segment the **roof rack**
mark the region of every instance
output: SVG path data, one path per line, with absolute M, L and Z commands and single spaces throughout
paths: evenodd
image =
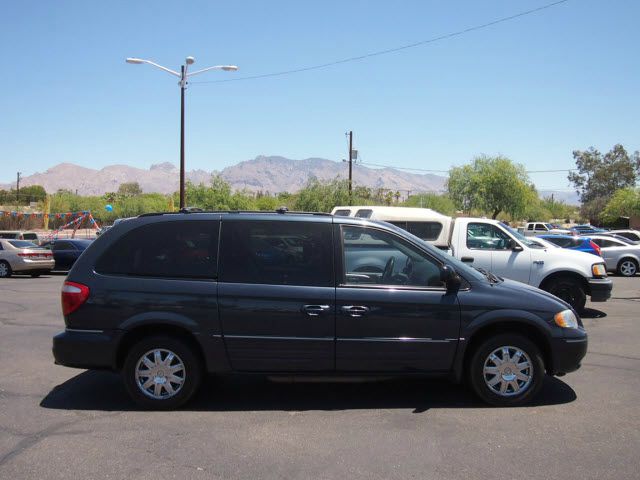
M 139 215 L 139 217 L 144 217 L 164 215 L 190 214 L 195 213 L 213 214 L 224 213 L 226 214 L 231 213 L 238 214 L 236 213 L 245 214 L 270 214 L 303 215 L 328 216 L 332 216 L 331 213 L 321 212 L 290 211 L 285 207 L 281 207 L 274 211 L 260 210 L 204 210 L 199 208 L 190 207 L 184 208 L 177 212 L 152 212 Z

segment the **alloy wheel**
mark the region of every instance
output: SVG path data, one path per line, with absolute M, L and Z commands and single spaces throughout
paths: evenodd
M 146 352 L 141 356 L 136 365 L 135 374 L 136 384 L 142 393 L 155 400 L 164 400 L 175 396 L 182 388 L 185 382 L 186 376 L 186 371 L 185 366 L 181 358 L 175 353 L 167 349 L 157 348 Z
M 524 392 L 531 384 L 533 377 L 533 365 L 530 358 L 526 352 L 518 347 L 510 346 L 501 346 L 490 353 L 485 360 L 483 367 L 483 377 L 486 384 L 489 389 L 496 394 L 503 397 L 508 397 L 518 395 Z
M 636 274 L 637 268 L 635 262 L 631 260 L 624 260 L 620 265 L 620 273 L 624 276 L 629 276 L 627 277 L 633 276 Z

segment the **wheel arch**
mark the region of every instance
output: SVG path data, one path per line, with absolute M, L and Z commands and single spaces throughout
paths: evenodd
M 539 288 L 543 290 L 547 291 L 547 286 L 552 282 L 560 278 L 571 278 L 576 280 L 583 287 L 586 294 L 591 296 L 591 292 L 589 284 L 587 280 L 584 276 L 579 273 L 572 271 L 560 270 L 562 271 L 556 271 L 546 276 L 540 283 Z
M 168 323 L 145 323 L 136 326 L 124 332 L 119 342 L 115 359 L 115 367 L 117 371 L 123 367 L 126 356 L 131 347 L 144 338 L 157 335 L 165 335 L 182 340 L 190 346 L 201 363 L 202 367 L 206 368 L 206 358 L 202 347 L 195 334 L 186 328 Z
M 461 352 L 457 367 L 454 372 L 455 376 L 454 380 L 458 382 L 462 380 L 464 374 L 468 371 L 470 359 L 477 348 L 487 339 L 498 334 L 509 333 L 519 334 L 527 338 L 535 343 L 541 351 L 546 371 L 553 372 L 553 359 L 550 330 L 549 327 L 542 327 L 542 320 L 536 321 L 529 318 L 506 318 L 502 317 L 483 322 L 475 327 L 471 332 L 466 334 L 464 348 Z

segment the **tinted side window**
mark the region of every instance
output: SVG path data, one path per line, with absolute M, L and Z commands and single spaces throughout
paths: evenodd
M 331 223 L 271 221 L 223 221 L 222 228 L 220 277 L 223 282 L 282 285 L 333 286 L 333 248 Z
M 529 231 L 533 231 L 534 229 L 534 224 L 528 224 L 527 229 Z
M 369 285 L 392 286 L 398 285 L 420 287 L 442 287 L 444 283 L 440 282 L 440 266 L 436 261 L 404 241 L 399 237 L 390 233 L 368 228 L 346 226 L 342 229 L 344 277 L 341 282 L 346 285 Z
M 52 250 L 56 251 L 61 250 L 73 250 L 75 249 L 73 245 L 71 243 L 63 241 L 58 241 L 53 244 Z
M 510 237 L 505 233 L 493 225 L 484 223 L 469 223 L 467 229 L 467 247 L 471 249 L 479 249 L 504 250 L 508 249 Z
M 337 209 L 334 215 L 337 216 L 349 216 L 351 212 L 350 210 L 346 209 L 339 209 L 338 211 Z
M 357 211 L 355 215 L 356 218 L 370 218 L 372 214 L 372 210 L 370 209 L 361 209 Z
M 150 224 L 134 229 L 118 240 L 99 258 L 95 268 L 98 273 L 175 278 L 216 278 L 216 273 L 219 221 L 174 221 Z

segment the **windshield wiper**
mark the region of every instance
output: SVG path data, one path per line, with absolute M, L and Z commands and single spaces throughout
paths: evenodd
M 487 277 L 488 280 L 492 283 L 497 283 L 501 281 L 499 277 L 483 268 L 478 267 L 474 267 L 475 269 Z

